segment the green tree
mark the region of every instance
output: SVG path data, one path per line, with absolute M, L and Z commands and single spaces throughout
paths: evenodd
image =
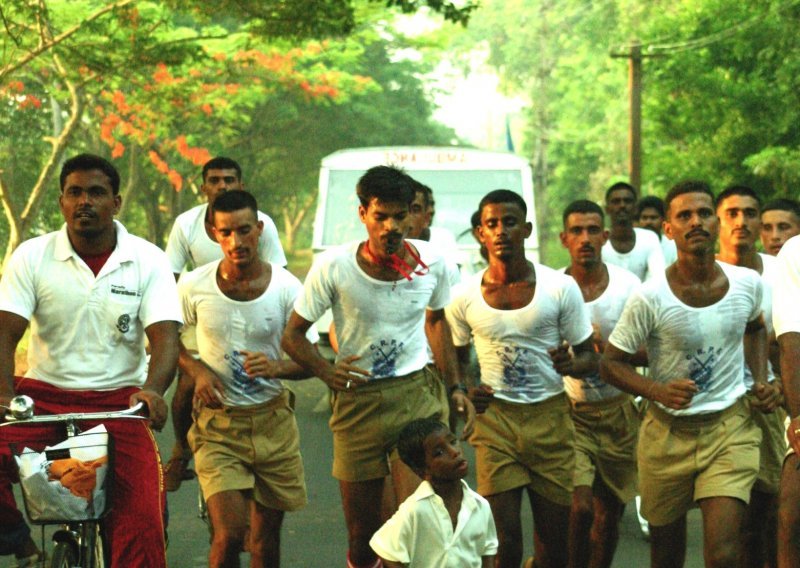
M 216 67 L 209 60 L 214 42 L 241 41 L 240 50 L 248 50 L 247 42 L 259 42 L 264 36 L 299 38 L 328 34 L 343 35 L 353 29 L 354 22 L 350 16 L 361 3 L 342 0 L 284 2 L 277 0 L 258 0 L 214 3 L 194 2 L 155 3 L 142 0 L 43 0 L 33 3 L 22 0 L 9 0 L 0 7 L 0 19 L 6 33 L 0 39 L 0 126 L 9 134 L 0 144 L 4 157 L 23 146 L 27 154 L 4 160 L 0 169 L 0 198 L 7 222 L 7 255 L 33 231 L 48 228 L 50 223 L 38 226 L 46 192 L 68 148 L 74 151 L 85 148 L 95 151 L 113 139 L 109 154 L 120 158 L 130 145 L 125 164 L 133 187 L 146 189 L 137 199 L 146 199 L 146 224 L 157 241 L 164 233 L 162 209 L 173 210 L 179 205 L 176 195 L 166 201 L 158 187 L 143 176 L 142 162 L 161 168 L 172 188 L 178 189 L 185 176 L 165 158 L 172 151 L 195 165 L 201 154 L 183 155 L 203 149 L 200 141 L 211 139 L 216 133 L 187 134 L 183 139 L 167 135 L 166 127 L 147 132 L 163 147 L 148 149 L 144 143 L 124 143 L 119 137 L 136 138 L 149 130 L 109 110 L 123 98 L 125 104 L 144 104 L 144 93 L 137 102 L 133 93 L 124 91 L 126 83 L 144 87 L 161 69 L 179 79 L 191 71 L 192 64 Z M 426 2 L 374 2 L 404 11 L 427 6 L 451 19 L 466 18 L 471 10 L 469 3 L 458 10 L 449 2 L 430 0 Z M 326 80 L 324 68 L 309 62 L 306 81 L 286 82 L 279 87 L 306 90 L 306 94 L 325 96 Z M 170 99 L 180 115 L 190 105 L 214 104 L 190 98 Z M 256 106 L 243 94 L 229 109 Z M 235 72 L 218 64 L 221 85 Z M 37 126 L 21 131 L 16 126 L 37 119 Z M 121 119 L 107 132 L 110 113 Z M 214 108 L 215 118 L 223 114 L 221 108 Z M 225 98 L 236 98 L 236 93 L 226 92 Z M 142 212 L 127 210 L 131 216 Z

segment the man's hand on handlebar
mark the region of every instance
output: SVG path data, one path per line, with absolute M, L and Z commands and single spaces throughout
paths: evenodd
M 150 426 L 156 431 L 160 431 L 163 427 L 168 417 L 168 408 L 162 396 L 152 390 L 144 389 L 134 394 L 129 398 L 129 405 L 133 406 L 138 402 L 144 402 L 147 406 Z

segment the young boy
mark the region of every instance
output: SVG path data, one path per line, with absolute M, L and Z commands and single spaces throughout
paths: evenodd
M 397 512 L 375 533 L 369 544 L 387 568 L 411 567 L 430 568 L 489 568 L 493 566 L 498 543 L 494 521 L 488 501 L 470 489 L 463 480 L 469 468 L 454 434 L 435 418 L 413 420 L 399 434 L 398 449 L 401 460 L 423 479 L 418 489 L 402 503 Z

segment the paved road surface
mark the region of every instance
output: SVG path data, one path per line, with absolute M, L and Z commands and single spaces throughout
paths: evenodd
M 327 423 L 326 388 L 319 380 L 314 379 L 295 384 L 297 395 L 297 414 L 301 436 L 310 504 L 302 511 L 287 515 L 282 536 L 282 566 L 289 568 L 328 568 L 345 566 L 346 537 L 337 484 L 330 474 L 332 458 L 331 438 Z M 178 492 L 168 494 L 170 515 L 168 560 L 171 568 L 199 568 L 207 565 L 208 541 L 206 527 L 197 516 L 197 481 L 185 482 Z M 639 532 L 635 514 L 629 506 L 624 518 L 621 529 L 621 540 L 614 566 L 622 568 L 646 567 L 649 563 L 649 549 Z M 689 530 L 689 546 L 686 567 L 702 567 L 701 526 L 698 510 L 690 513 Z M 169 454 L 173 439 L 171 431 L 166 430 L 157 436 L 165 459 Z M 531 535 L 532 525 L 529 508 L 523 507 L 525 514 L 525 534 Z M 525 556 L 532 554 L 531 537 L 527 536 L 525 544 Z M 248 556 L 242 554 L 242 566 L 249 566 Z M 467 480 L 475 487 L 474 470 Z M 0 559 L 0 566 L 11 566 L 5 558 Z
M 346 537 L 337 484 L 330 474 L 332 455 L 330 432 L 327 425 L 328 413 L 325 403 L 326 389 L 320 381 L 314 379 L 293 385 L 297 395 L 297 410 L 310 504 L 303 511 L 288 514 L 284 526 L 282 545 L 282 565 L 288 568 L 327 568 L 345 566 Z M 203 524 L 196 516 L 196 480 L 185 483 L 178 492 L 169 494 L 171 520 L 170 527 L 169 566 L 175 568 L 205 567 L 208 548 Z M 621 568 L 643 567 L 649 565 L 649 545 L 641 536 L 635 514 L 630 506 L 623 520 L 620 545 L 614 565 Z M 686 567 L 702 567 L 701 530 L 699 512 L 694 510 L 690 515 L 689 530 L 689 548 Z M 158 438 L 163 441 L 162 453 L 167 454 L 172 443 L 165 431 Z M 525 534 L 531 535 L 532 523 L 529 508 L 525 508 Z M 532 554 L 532 544 L 530 536 L 525 544 L 525 555 Z M 475 482 L 473 469 L 468 480 L 474 488 Z M 247 557 L 242 555 L 242 566 L 248 566 Z

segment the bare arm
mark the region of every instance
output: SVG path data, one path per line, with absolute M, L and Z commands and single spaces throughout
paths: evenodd
M 343 391 L 349 388 L 357 388 L 358 384 L 366 383 L 370 375 L 369 371 L 351 364 L 359 358 L 358 356 L 349 356 L 333 365 L 323 358 L 305 335 L 312 323 L 293 311 L 286 326 L 281 342 L 281 348 L 300 366 L 309 374 L 317 377 L 328 385 L 331 389 Z
M 179 355 L 178 364 L 181 371 L 184 375 L 191 377 L 194 383 L 194 396 L 201 400 L 206 407 L 213 408 L 221 408 L 224 403 L 224 387 L 222 381 L 216 373 L 202 361 L 196 358 L 185 348 L 184 344 L 180 340 L 179 345 Z
M 754 406 L 764 412 L 772 412 L 777 407 L 780 397 L 780 392 L 778 388 L 768 383 L 768 372 L 767 367 L 768 353 L 766 328 L 761 314 L 757 319 L 749 322 L 746 327 L 743 342 L 745 361 L 751 372 L 754 382 L 752 391 L 755 396 Z
M 745 362 L 749 368 L 752 374 L 755 383 L 767 383 L 767 342 L 763 316 L 759 316 L 757 319 L 747 323 L 743 341 Z
M 800 406 L 800 333 L 796 332 L 782 333 L 778 338 L 778 343 L 780 347 L 781 373 L 787 408 L 792 419 L 787 430 L 789 441 L 793 449 L 800 454 Z
M 148 326 L 145 330 L 150 346 L 150 359 L 146 381 L 141 391 L 131 396 L 130 401 L 131 406 L 140 401 L 147 403 L 151 426 L 157 430 L 162 428 L 168 416 L 168 408 L 162 396 L 173 380 L 178 362 L 179 347 L 178 328 L 178 322 L 172 321 L 161 321 Z
M 384 567 L 387 568 L 407 568 L 408 564 L 392 561 L 381 558 Z
M 479 377 L 470 377 L 470 372 L 469 374 L 471 346 L 469 345 L 455 347 L 456 355 L 461 373 L 461 376 L 470 378 L 469 384 L 474 386 L 470 386 L 468 393 L 469 398 L 475 408 L 476 414 L 481 414 L 485 412 L 493 399 L 494 393 L 493 388 L 485 384 L 480 384 Z
M 446 319 L 444 309 L 436 310 L 427 309 L 426 313 L 425 330 L 437 366 L 450 392 L 450 402 L 454 409 L 464 417 L 465 425 L 461 436 L 465 439 L 471 434 L 474 427 L 475 415 L 475 409 L 465 392 L 454 387 L 463 386 L 461 370 L 453 343 L 451 329 Z
M 16 314 L 5 311 L 0 311 L 0 404 L 7 406 L 8 402 L 15 396 L 14 384 L 15 356 L 17 346 L 28 326 L 28 320 Z
M 605 352 L 600 361 L 600 375 L 604 381 L 628 393 L 658 402 L 669 408 L 678 410 L 687 408 L 698 389 L 693 380 L 687 378 L 683 379 L 675 379 L 665 383 L 660 383 L 643 376 L 636 371 L 633 363 L 634 355 L 625 352 L 609 343 L 606 347 Z
M 242 350 L 240 351 L 245 357 L 244 368 L 250 378 L 254 379 L 258 377 L 262 377 L 274 379 L 295 380 L 302 380 L 314 376 L 304 368 L 292 360 L 282 359 L 270 359 L 264 352 L 248 351 Z M 312 344 L 313 350 L 318 351 L 317 346 Z
M 570 345 L 565 341 L 558 347 L 547 350 L 550 356 L 554 367 L 559 374 L 580 377 L 588 376 L 598 371 L 599 356 L 595 350 L 593 337 L 590 337 L 579 344 L 575 344 L 570 352 Z
M 493 568 L 495 564 L 495 555 L 490 555 L 492 556 L 482 556 L 481 562 L 481 568 Z

